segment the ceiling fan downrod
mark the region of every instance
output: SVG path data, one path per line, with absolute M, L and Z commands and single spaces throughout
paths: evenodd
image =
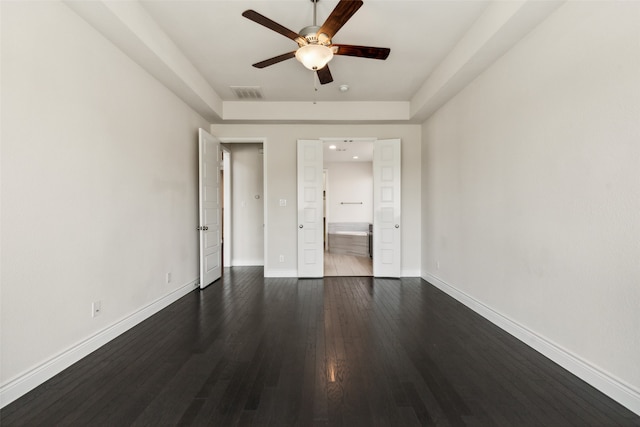
M 313 11 L 313 26 L 317 26 L 317 2 L 320 0 L 312 0 L 310 1 L 314 4 Z

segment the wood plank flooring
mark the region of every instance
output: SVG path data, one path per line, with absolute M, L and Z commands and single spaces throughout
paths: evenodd
M 344 277 L 349 276 L 373 276 L 372 258 L 368 257 L 338 254 L 328 252 L 324 252 L 324 277 L 336 276 L 340 276 Z
M 194 291 L 0 411 L 1 426 L 190 426 L 543 426 L 640 426 L 640 418 L 420 279 L 329 278 L 309 280 L 263 278 L 263 268 L 237 267 L 225 270 L 223 278 L 202 291 Z

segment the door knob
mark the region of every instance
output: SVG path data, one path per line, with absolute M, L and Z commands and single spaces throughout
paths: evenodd
M 399 228 L 400 227 L 398 223 L 397 225 L 396 223 L 395 228 Z
M 301 225 L 300 223 L 299 228 L 302 229 L 303 227 L 302 223 Z

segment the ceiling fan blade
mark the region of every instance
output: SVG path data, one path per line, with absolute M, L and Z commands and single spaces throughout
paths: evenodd
M 298 43 L 301 40 L 305 40 L 300 35 L 289 29 L 264 16 L 253 10 L 246 10 L 241 15 L 263 26 L 281 34 L 290 39 Z
M 339 44 L 332 44 L 332 48 L 337 48 L 337 50 L 333 49 L 335 54 L 340 55 L 352 56 L 383 60 L 387 58 L 390 52 L 389 48 L 372 47 L 364 46 L 349 45 Z
M 341 0 L 331 13 L 318 32 L 318 34 L 324 33 L 331 39 L 338 31 L 355 13 L 364 3 L 360 0 Z
M 291 52 L 289 52 L 269 59 L 253 64 L 253 67 L 260 68 L 264 68 L 271 65 L 278 63 L 291 58 L 295 57 L 295 51 Z
M 320 83 L 324 85 L 324 84 L 331 83 L 333 80 L 330 70 L 328 65 L 325 65 L 322 69 L 316 70 L 317 75 L 320 82 Z

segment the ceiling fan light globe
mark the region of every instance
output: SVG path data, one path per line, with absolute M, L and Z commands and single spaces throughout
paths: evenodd
M 310 70 L 318 70 L 324 68 L 333 57 L 334 53 L 329 47 L 317 44 L 308 44 L 310 45 L 303 46 L 298 49 L 295 54 L 297 60 Z

